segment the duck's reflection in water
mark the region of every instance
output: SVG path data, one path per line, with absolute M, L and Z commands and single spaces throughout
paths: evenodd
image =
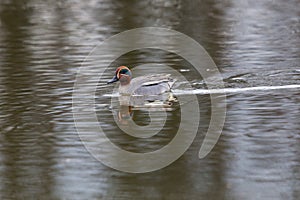
M 115 108 L 113 112 L 115 120 L 119 127 L 121 129 L 129 135 L 140 138 L 147 138 L 152 136 L 159 132 L 164 126 L 165 122 L 167 118 L 167 112 L 173 112 L 177 107 L 177 102 L 173 95 L 166 94 L 166 98 L 173 97 L 172 101 L 162 101 L 163 99 L 158 100 L 157 101 L 157 97 L 142 96 L 120 96 L 118 100 L 118 105 L 114 106 Z M 155 101 L 149 100 L 149 98 L 156 99 Z M 159 98 L 163 98 L 161 94 Z
M 129 106 L 121 105 L 118 110 L 117 115 L 118 123 L 122 125 L 128 125 L 130 120 L 132 119 L 133 115 L 133 113 L 132 106 Z

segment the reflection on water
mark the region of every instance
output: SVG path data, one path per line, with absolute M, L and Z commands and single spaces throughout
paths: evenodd
M 225 127 L 220 140 L 209 156 L 202 160 L 196 158 L 210 119 L 210 100 L 207 94 L 198 95 L 201 119 L 197 137 L 186 153 L 171 165 L 161 170 L 145 174 L 132 174 L 122 173 L 106 167 L 97 161 L 86 151 L 77 134 L 74 125 L 72 111 L 72 90 L 76 72 L 84 59 L 98 42 L 127 29 L 146 26 L 155 26 L 171 28 L 187 34 L 202 44 L 208 51 L 222 71 L 226 88 L 241 88 L 257 86 L 300 85 L 299 48 L 299 1 L 268 0 L 254 3 L 250 1 L 140 1 L 114 1 L 94 0 L 86 2 L 77 0 L 71 1 L 44 1 L 34 0 L 26 1 L 8 0 L 0 2 L 0 184 L 0 199 L 7 199 L 202 199 L 300 199 L 299 120 L 300 116 L 299 97 L 299 88 L 281 90 L 257 91 L 229 94 L 227 100 L 228 109 Z M 160 148 L 172 140 L 177 129 L 180 112 L 176 109 L 167 113 L 167 120 L 163 128 L 166 134 L 159 134 L 152 138 L 133 139 L 121 132 L 114 120 L 114 113 L 109 107 L 110 98 L 106 96 L 99 96 L 99 122 L 113 142 L 129 150 L 145 152 Z M 204 89 L 205 85 L 193 71 L 188 63 L 169 53 L 140 51 L 121 61 L 134 66 L 147 63 L 166 63 L 178 70 L 198 89 Z M 140 125 L 150 124 L 148 111 L 134 111 L 133 118 Z M 100 94 L 110 94 L 112 87 L 99 85 Z M 110 79 L 115 66 L 103 76 L 104 82 Z M 150 68 L 135 75 L 157 72 Z M 85 65 L 92 65 L 86 60 Z M 120 116 L 126 118 L 124 113 Z

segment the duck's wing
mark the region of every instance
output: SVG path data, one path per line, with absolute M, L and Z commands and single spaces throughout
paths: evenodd
M 134 78 L 136 79 L 134 82 L 139 85 L 134 92 L 135 94 L 146 95 L 158 95 L 163 93 L 168 92 L 172 89 L 171 88 L 176 80 L 172 79 L 170 74 L 158 74 L 156 75 L 151 75 Z
M 142 78 L 143 82 L 141 85 L 143 86 L 147 86 L 159 84 L 165 82 L 176 82 L 174 81 L 176 80 L 172 79 L 170 74 L 158 74 L 154 75 L 150 75 L 141 77 L 138 78 Z

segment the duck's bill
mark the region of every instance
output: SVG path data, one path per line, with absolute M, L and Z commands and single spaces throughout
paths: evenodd
M 111 80 L 106 83 L 109 84 L 119 81 L 118 80 L 117 76 L 114 76 Z

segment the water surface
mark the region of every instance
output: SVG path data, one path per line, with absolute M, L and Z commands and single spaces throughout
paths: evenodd
M 299 1 L 268 0 L 260 2 L 246 1 L 132 1 L 134 2 L 94 0 L 85 2 L 77 0 L 69 1 L 47 1 L 33 0 L 27 1 L 8 0 L 0 2 L 0 187 L 0 199 L 300 199 L 300 140 L 299 133 L 300 105 L 299 88 L 268 89 L 268 86 L 300 85 L 299 48 L 300 44 Z M 145 26 L 155 26 L 169 28 L 185 33 L 200 43 L 213 58 L 222 74 L 226 88 L 246 88 L 266 86 L 265 90 L 234 91 L 227 89 L 227 112 L 225 125 L 219 141 L 211 153 L 204 159 L 198 160 L 198 152 L 210 120 L 210 99 L 208 94 L 199 92 L 197 96 L 200 106 L 201 118 L 197 136 L 190 148 L 179 159 L 169 166 L 158 171 L 144 174 L 132 174 L 120 172 L 105 166 L 93 158 L 84 147 L 75 129 L 72 111 L 72 91 L 76 73 L 85 58 L 98 43 L 115 34 L 129 29 Z M 106 106 L 110 101 L 110 97 L 102 94 L 110 94 L 113 87 L 102 84 L 110 79 L 115 68 L 113 63 L 99 82 L 97 99 L 98 103 L 97 111 L 102 126 L 113 142 L 128 150 L 143 152 L 152 151 L 166 145 L 174 136 L 180 115 L 180 110 L 167 112 L 167 120 L 162 133 L 148 139 L 134 139 L 122 133 L 115 124 L 112 109 Z M 141 50 L 129 54 L 114 62 L 132 66 L 150 63 L 164 63 L 181 72 L 190 82 L 195 89 L 205 90 L 205 84 L 186 61 L 171 53 L 151 50 Z M 134 118 L 139 125 L 146 125 L 149 121 L 148 111 L 136 111 Z M 149 68 L 134 74 L 158 73 L 153 69 Z M 83 66 L 94 65 L 87 60 Z

